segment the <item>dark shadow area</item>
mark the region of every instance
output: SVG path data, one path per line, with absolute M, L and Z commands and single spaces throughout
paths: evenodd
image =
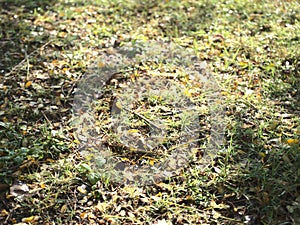
M 45 65 L 55 59 L 48 55 L 42 46 L 49 42 L 49 34 L 45 28 L 37 21 L 38 15 L 42 15 L 52 8 L 56 1 L 49 1 L 39 0 L 35 1 L 27 0 L 17 0 L 15 1 L 0 1 L 0 107 L 0 138 L 1 142 L 0 151 L 0 184 L 10 184 L 16 177 L 13 173 L 20 169 L 37 168 L 35 160 L 49 158 L 57 159 L 58 155 L 69 150 L 64 147 L 56 145 L 63 138 L 54 138 L 51 132 L 59 129 L 59 125 L 54 125 L 55 122 L 62 122 L 69 111 L 70 104 L 66 100 L 62 102 L 57 98 L 63 91 L 68 92 L 58 85 L 66 79 L 59 74 L 51 75 L 49 69 Z M 68 84 L 66 88 L 72 87 L 72 84 Z
M 131 9 L 138 17 L 141 16 L 146 19 L 147 22 L 157 19 L 159 14 L 159 22 L 155 28 L 161 31 L 165 36 L 170 37 L 179 37 L 183 35 L 190 35 L 194 32 L 198 31 L 203 31 L 207 32 L 210 28 L 211 24 L 214 19 L 214 11 L 215 7 L 210 1 L 192 2 L 184 4 L 179 2 L 174 2 L 174 4 L 165 4 L 160 1 L 149 1 L 151 2 L 135 4 Z M 162 15 L 160 11 L 164 13 Z
M 36 13 L 42 14 L 50 8 L 56 1 L 49 1 L 39 0 L 35 1 L 27 0 L 10 0 L 6 1 L 2 0 L 0 2 L 0 70 L 0 74 L 4 74 L 10 71 L 12 68 L 14 66 L 24 59 L 26 56 L 39 47 L 48 40 L 48 34 L 44 30 L 42 26 L 35 25 Z
M 297 55 L 296 51 L 295 55 L 288 58 L 282 59 L 280 68 L 278 68 L 278 73 L 280 76 L 274 78 L 274 83 L 270 85 L 270 90 L 269 97 L 279 106 L 283 107 L 286 112 L 291 114 L 300 116 L 300 55 Z M 297 45 L 295 41 L 295 46 L 300 44 L 300 40 L 298 39 Z
M 228 216 L 251 224 L 299 224 L 300 205 L 300 175 L 299 171 L 300 165 L 300 156 L 299 145 L 288 145 L 286 142 L 287 137 L 282 129 L 282 119 L 280 115 L 276 118 L 268 117 L 267 114 L 256 118 L 250 115 L 261 113 L 256 109 L 245 105 L 237 110 L 232 119 L 233 123 L 231 128 L 232 132 L 232 145 L 234 147 L 229 158 L 220 157 L 217 161 L 217 165 L 226 166 L 231 173 L 227 175 L 226 182 L 221 181 L 215 192 L 219 194 L 221 189 L 222 200 L 232 205 Z M 278 124 L 273 125 L 277 120 Z

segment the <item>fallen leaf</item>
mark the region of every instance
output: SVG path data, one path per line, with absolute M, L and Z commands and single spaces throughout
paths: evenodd
M 295 139 L 287 139 L 287 141 L 286 142 L 290 145 L 294 145 L 299 143 L 299 140 Z
M 87 213 L 85 212 L 81 213 L 80 214 L 80 218 L 83 219 L 87 217 Z
M 16 184 L 10 187 L 10 194 L 15 197 L 22 195 L 29 192 L 29 187 L 25 184 Z
M 130 218 L 134 218 L 135 216 L 133 213 L 129 212 L 127 213 Z
M 39 184 L 42 189 L 46 188 L 46 185 L 43 183 L 41 183 Z
M 27 81 L 25 84 L 25 88 L 29 88 L 32 84 L 32 82 L 31 81 Z
M 80 193 L 85 194 L 87 194 L 86 186 L 84 185 L 82 185 L 77 188 L 77 189 Z
M 153 223 L 153 225 L 172 225 L 172 222 L 171 221 L 167 221 L 164 219 L 162 220 L 158 220 L 158 221 Z
M 102 203 L 99 202 L 95 207 L 95 208 L 101 212 L 104 212 L 108 206 L 108 204 L 104 202 Z
M 29 217 L 24 218 L 23 217 L 22 222 L 28 223 L 31 223 L 38 220 L 40 218 L 37 216 L 31 216 Z
M 60 211 L 61 213 L 65 213 L 67 209 L 67 205 L 66 204 L 62 206 Z
M 3 209 L 0 214 L 1 217 L 4 217 L 9 215 L 9 211 L 8 213 L 5 209 Z
M 216 219 L 220 218 L 222 216 L 219 212 L 215 211 L 213 211 L 213 218 Z

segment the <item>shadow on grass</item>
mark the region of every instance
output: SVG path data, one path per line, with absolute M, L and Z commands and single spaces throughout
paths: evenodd
M 0 85 L 0 103 L 1 107 L 0 114 L 0 138 L 1 142 L 0 151 L 0 183 L 12 183 L 12 173 L 18 170 L 20 165 L 49 157 L 55 158 L 62 152 L 66 151 L 62 145 L 58 144 L 62 138 L 57 138 L 53 137 L 52 130 L 58 130 L 52 125 L 60 119 L 62 115 L 49 108 L 51 104 L 53 105 L 57 96 L 59 96 L 61 89 L 55 89 L 50 86 L 57 85 L 61 80 L 57 77 L 49 76 L 49 71 L 42 71 L 41 66 L 44 59 L 46 62 L 46 56 L 39 51 L 38 56 L 30 56 L 31 53 L 38 49 L 48 41 L 48 36 L 42 27 L 35 24 L 37 17 L 37 13 L 41 15 L 52 8 L 55 1 L 49 1 L 39 0 L 35 1 L 27 0 L 13 0 L 9 1 L 0 1 Z M 28 56 L 25 66 L 18 67 L 10 73 L 14 67 L 24 60 Z M 38 73 L 42 79 L 33 80 Z M 32 88 L 34 81 L 38 88 Z M 43 108 L 37 106 L 38 101 Z
M 29 54 L 40 46 L 47 41 L 48 37 L 43 31 L 42 28 L 34 25 L 35 13 L 42 13 L 50 8 L 50 7 L 56 1 L 49 1 L 39 0 L 35 1 L 27 0 L 10 0 L 6 1 L 0 0 L 0 31 L 1 29 L 0 38 L 0 74 L 4 74 L 10 71 L 12 67 L 19 63 L 19 62 L 25 58 L 26 54 Z
M 300 60 L 295 52 L 295 55 L 288 58 L 282 59 L 280 68 L 278 68 L 278 76 L 273 78 L 274 82 L 269 85 L 270 90 L 269 94 L 269 98 L 273 100 L 279 106 L 283 107 L 288 113 L 293 114 L 300 116 Z M 299 39 L 298 41 L 299 45 L 300 43 Z
M 228 196 L 234 192 L 234 197 L 229 197 L 227 200 L 238 209 L 244 211 L 240 214 L 246 215 L 250 224 L 299 224 L 300 202 L 299 196 L 300 194 L 300 157 L 299 144 L 290 145 L 286 143 L 287 137 L 281 128 L 285 122 L 280 116 L 268 117 L 268 115 L 261 115 L 259 119 L 251 115 L 259 114 L 258 110 L 246 106 L 232 118 L 233 123 L 231 128 L 232 132 L 232 143 L 233 149 L 232 154 L 229 160 L 222 159 L 221 163 L 229 168 L 230 173 L 226 182 L 221 184 L 227 191 Z M 294 118 L 297 117 L 292 110 L 288 109 Z M 297 99 L 290 99 L 291 103 Z M 289 94 L 287 89 L 286 95 Z

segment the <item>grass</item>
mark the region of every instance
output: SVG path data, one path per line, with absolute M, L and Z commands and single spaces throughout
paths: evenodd
M 146 4 L 139 1 L 98 0 L 94 1 L 60 0 L 59 2 L 31 1 L 0 1 L 0 34 L 0 191 L 0 220 L 2 224 L 129 224 L 299 224 L 300 146 L 299 98 L 300 6 L 297 1 L 236 1 L 196 1 L 192 0 L 174 1 L 150 1 Z M 154 156 L 134 153 L 120 142 L 120 134 L 111 128 L 110 111 L 114 98 L 113 93 L 119 93 L 123 99 L 127 98 L 131 86 L 145 77 L 159 75 L 163 83 L 168 79 L 186 87 L 185 93 L 196 104 L 202 136 L 187 166 L 168 179 L 146 186 L 118 185 L 108 176 L 103 176 L 83 157 L 76 131 L 72 125 L 72 107 L 74 103 L 74 92 L 79 88 L 84 76 L 100 57 L 104 50 L 108 52 L 127 43 L 137 44 L 155 40 L 171 41 L 182 47 L 193 51 L 201 61 L 205 60 L 220 89 L 220 99 L 225 112 L 221 122 L 226 123 L 225 144 L 206 168 L 201 168 L 201 150 L 207 148 L 212 126 L 218 125 L 207 111 L 209 93 L 186 76 L 174 78 L 161 78 L 165 75 L 174 76 L 170 68 L 179 70 L 178 65 L 167 65 L 156 63 L 140 63 L 133 66 L 133 71 L 120 73 L 126 77 L 108 84 L 104 97 L 95 102 L 95 115 L 100 120 L 95 124 L 107 147 L 119 154 L 116 162 L 154 164 L 161 159 L 158 154 Z M 146 98 L 135 99 L 137 114 L 132 114 L 127 121 L 133 135 L 149 131 L 146 119 L 166 121 L 171 135 L 166 138 L 164 146 L 158 146 L 157 153 L 171 154 L 168 149 L 179 144 L 171 138 L 178 137 L 179 128 L 184 126 L 183 121 L 173 116 L 161 116 L 173 110 L 168 102 L 173 101 L 171 96 L 151 92 Z M 24 193 L 12 190 L 19 186 L 29 188 Z

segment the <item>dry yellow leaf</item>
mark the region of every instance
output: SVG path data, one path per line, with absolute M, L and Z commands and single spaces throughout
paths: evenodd
M 299 144 L 299 140 L 295 139 L 287 139 L 287 141 L 286 142 L 290 145 Z
M 127 212 L 127 213 L 130 218 L 135 218 L 135 215 L 133 213 L 129 212 Z
M 119 109 L 122 109 L 123 107 L 121 103 L 120 102 L 116 102 L 115 106 Z
M 38 220 L 40 218 L 37 216 L 30 216 L 32 217 L 27 217 L 22 219 L 22 222 L 31 223 Z
M 213 218 L 216 219 L 220 218 L 222 216 L 219 212 L 215 211 L 213 211 Z
M 104 202 L 102 203 L 99 202 L 95 207 L 95 208 L 101 212 L 104 212 L 108 206 L 108 204 Z
M 81 213 L 80 214 L 80 218 L 83 219 L 87 217 L 87 213 L 85 212 Z
M 80 144 L 80 141 L 76 139 L 73 141 L 75 144 Z
M 189 89 L 187 88 L 185 88 L 184 93 L 185 96 L 189 97 L 193 96 L 192 95 Z
M 149 159 L 149 163 L 152 167 L 154 165 L 155 161 L 155 159 Z
M 89 213 L 88 216 L 89 221 L 93 220 L 97 218 L 93 213 Z
M 85 186 L 79 186 L 77 189 L 80 193 L 85 194 L 87 193 L 87 189 L 86 191 Z
M 61 31 L 63 32 L 59 32 L 57 36 L 61 38 L 66 38 L 68 34 L 66 33 L 68 32 Z
M 44 161 L 52 163 L 55 161 L 53 159 L 49 158 L 48 158 Z
M 66 204 L 62 206 L 60 211 L 62 212 L 60 213 L 65 213 L 67 209 L 67 205 Z
M 5 209 L 3 209 L 0 214 L 2 217 L 8 216 L 9 215 L 9 211 L 8 213 Z
M 126 131 L 128 132 L 126 133 L 130 134 L 139 133 L 139 130 L 135 129 L 130 129 Z
M 240 64 L 239 65 L 242 67 L 247 67 L 249 65 L 248 62 L 242 61 L 238 63 Z
M 31 81 L 27 81 L 25 84 L 25 88 L 29 88 L 32 84 L 32 82 Z
M 98 63 L 98 67 L 101 68 L 105 67 L 105 63 L 101 61 L 99 62 Z

